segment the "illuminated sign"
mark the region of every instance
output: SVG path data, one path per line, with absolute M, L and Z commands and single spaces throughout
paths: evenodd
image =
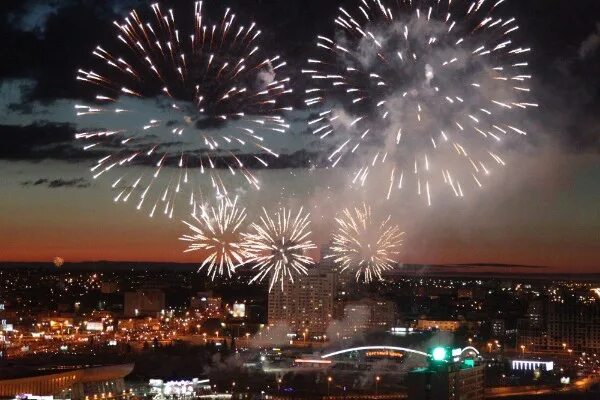
M 398 352 L 393 350 L 377 350 L 375 351 L 369 351 L 365 353 L 366 357 L 385 357 L 400 358 L 405 356 L 402 352 Z

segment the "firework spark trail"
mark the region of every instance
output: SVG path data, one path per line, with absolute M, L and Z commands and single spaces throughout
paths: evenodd
M 360 281 L 361 275 L 365 283 L 371 282 L 375 278 L 382 279 L 382 272 L 393 269 L 393 264 L 398 261 L 393 258 L 398 255 L 404 233 L 400 231 L 399 227 L 390 223 L 390 216 L 380 221 L 376 221 L 373 217 L 369 206 L 364 203 L 361 207 L 349 208 L 344 209 L 335 219 L 336 223 L 336 229 L 333 236 L 333 242 L 331 248 L 332 254 L 325 258 L 331 258 L 340 268 L 340 273 L 349 270 L 355 272 L 356 281 Z
M 237 268 L 244 264 L 249 255 L 242 244 L 243 240 L 242 230 L 246 216 L 246 209 L 237 207 L 237 198 L 231 203 L 222 198 L 217 208 L 204 206 L 199 206 L 200 216 L 196 213 L 192 214 L 193 222 L 183 221 L 193 233 L 184 235 L 179 240 L 190 242 L 189 247 L 183 252 L 199 251 L 206 253 L 206 257 L 200 266 L 198 272 L 206 267 L 207 275 L 214 279 L 216 275 L 223 276 L 227 274 L 230 278 Z
M 76 139 L 85 141 L 84 149 L 108 153 L 91 168 L 94 179 L 113 170 L 134 165 L 153 166 L 155 171 L 143 173 L 130 169 L 118 176 L 112 186 L 121 190 L 115 200 L 125 202 L 137 196 L 137 208 L 149 207 L 151 216 L 160 211 L 172 218 L 177 200 L 183 197 L 191 210 L 197 207 L 201 183 L 209 183 L 217 197 L 232 197 L 227 181 L 242 182 L 259 190 L 260 182 L 245 164 L 251 163 L 265 168 L 278 154 L 267 145 L 265 134 L 283 134 L 290 126 L 281 114 L 292 109 L 286 105 L 291 91 L 289 77 L 280 76 L 287 63 L 278 55 L 266 55 L 257 43 L 261 32 L 254 23 L 243 25 L 228 7 L 220 21 L 211 25 L 202 12 L 202 2 L 195 2 L 192 29 L 186 33 L 178 28 L 173 10 L 162 10 L 157 2 L 151 6 L 151 16 L 144 21 L 134 9 L 122 22 L 115 22 L 116 36 L 114 43 L 97 46 L 91 54 L 100 62 L 91 69 L 79 69 L 76 79 L 94 87 L 95 101 L 75 106 L 78 116 L 110 115 L 112 120 L 124 124 L 121 128 L 76 133 Z M 145 99 L 152 99 L 157 114 L 153 116 L 143 110 L 149 104 Z M 245 160 L 237 156 L 238 148 L 251 155 Z
M 411 186 L 430 206 L 436 182 L 447 186 L 455 197 L 464 197 L 465 180 L 481 188 L 486 177 L 493 172 L 492 164 L 502 168 L 506 162 L 498 155 L 504 142 L 527 133 L 518 125 L 526 110 L 537 105 L 530 100 L 528 65 L 525 57 L 531 49 L 518 44 L 519 27 L 515 18 L 494 16 L 504 0 L 455 1 L 445 0 L 402 1 L 388 8 L 386 0 L 361 0 L 351 9 L 340 8 L 334 23 L 338 30 L 335 37 L 317 36 L 317 55 L 308 59 L 308 66 L 301 71 L 312 79 L 314 86 L 306 89 L 305 105 L 318 109 L 318 114 L 308 123 L 312 133 L 324 140 L 333 140 L 332 150 L 327 160 L 330 167 L 351 158 L 358 159 L 359 168 L 351 174 L 353 186 L 364 186 L 369 176 L 375 175 L 386 182 L 384 196 L 389 199 L 395 191 Z
M 269 276 L 269 292 L 276 283 L 280 283 L 282 291 L 285 280 L 293 282 L 297 276 L 306 275 L 310 266 L 314 264 L 313 259 L 304 253 L 309 250 L 316 248 L 310 238 L 310 214 L 304 212 L 301 207 L 294 217 L 290 209 L 280 208 L 272 217 L 263 207 L 263 214 L 260 218 L 260 223 L 254 223 L 250 226 L 252 232 L 246 235 L 245 247 L 250 254 L 248 263 L 255 263 L 252 269 L 257 271 L 251 282 L 261 282 L 265 277 Z

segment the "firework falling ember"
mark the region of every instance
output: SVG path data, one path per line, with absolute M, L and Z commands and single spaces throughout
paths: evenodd
M 94 178 L 120 170 L 112 185 L 118 192 L 115 201 L 135 200 L 138 209 L 146 206 L 151 216 L 160 211 L 172 218 L 179 197 L 193 211 L 200 202 L 201 185 L 210 185 L 217 197 L 230 197 L 231 185 L 245 183 L 258 189 L 259 181 L 249 168 L 267 166 L 278 154 L 267 146 L 269 136 L 283 134 L 289 126 L 282 114 L 292 108 L 285 105 L 291 92 L 289 78 L 281 75 L 286 63 L 279 55 L 265 55 L 258 43 L 261 32 L 254 23 L 243 24 L 228 7 L 221 19 L 212 23 L 202 14 L 202 1 L 195 3 L 192 22 L 187 20 L 180 31 L 173 10 L 164 10 L 157 4 L 152 4 L 148 20 L 144 20 L 134 10 L 121 22 L 115 22 L 116 37 L 113 43 L 97 46 L 91 54 L 99 61 L 92 69 L 78 69 L 77 79 L 92 86 L 94 99 L 90 104 L 76 105 L 77 116 L 86 116 L 88 124 L 115 125 L 111 128 L 78 133 L 75 138 L 85 141 L 84 149 L 104 154 L 91 169 Z M 120 169 L 135 165 L 139 168 Z
M 398 255 L 404 233 L 397 226 L 390 223 L 390 216 L 381 221 L 376 221 L 372 216 L 370 207 L 364 204 L 362 206 L 351 209 L 344 209 L 336 219 L 336 230 L 333 236 L 333 243 L 331 247 L 332 254 L 326 257 L 331 258 L 340 268 L 340 273 L 348 270 L 355 271 L 357 281 L 363 280 L 367 283 L 372 281 L 374 277 L 381 279 L 384 271 L 393 269 L 394 257 Z
M 200 215 L 192 214 L 193 222 L 184 222 L 194 233 L 182 236 L 180 240 L 191 242 L 185 252 L 200 251 L 207 254 L 205 259 L 199 267 L 199 271 L 206 267 L 207 273 L 214 281 L 216 275 L 223 276 L 227 274 L 230 278 L 238 266 L 243 265 L 248 255 L 242 244 L 243 238 L 242 230 L 246 215 L 246 209 L 237 207 L 236 201 L 230 202 L 221 199 L 217 208 L 199 207 Z
M 499 154 L 504 142 L 510 142 L 527 133 L 518 123 L 526 118 L 527 109 L 538 106 L 530 100 L 528 64 L 525 57 L 531 49 L 518 44 L 519 27 L 515 18 L 498 15 L 503 0 L 454 1 L 450 0 L 399 1 L 389 8 L 384 0 L 362 0 L 350 9 L 339 8 L 339 15 L 333 20 L 338 31 L 334 37 L 317 36 L 318 55 L 308 60 L 308 67 L 301 72 L 310 76 L 315 85 L 306 90 L 305 105 L 318 108 L 318 115 L 308 123 L 313 134 L 325 140 L 334 140 L 327 162 L 332 166 L 352 163 L 352 156 L 357 157 L 358 165 L 351 176 L 353 186 L 364 186 L 369 175 L 378 177 L 370 180 L 384 182 L 380 188 L 387 199 L 400 189 L 413 188 L 430 206 L 436 183 L 446 185 L 455 197 L 464 197 L 468 184 L 475 188 L 483 186 L 495 168 L 506 164 Z
M 263 207 L 263 214 L 260 219 L 260 223 L 252 223 L 251 228 L 252 232 L 248 234 L 245 245 L 251 255 L 247 263 L 255 263 L 254 270 L 258 271 L 250 282 L 261 281 L 269 275 L 269 292 L 276 283 L 280 283 L 283 291 L 283 285 L 286 280 L 293 282 L 296 276 L 306 275 L 310 266 L 314 264 L 313 259 L 305 254 L 305 252 L 316 247 L 310 239 L 310 214 L 304 212 L 302 207 L 294 217 L 291 210 L 283 208 L 279 209 L 272 218 Z

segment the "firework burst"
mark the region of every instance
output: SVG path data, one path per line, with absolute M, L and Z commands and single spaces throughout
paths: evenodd
M 205 253 L 206 257 L 200 266 L 198 272 L 206 267 L 207 275 L 214 279 L 216 275 L 223 276 L 227 274 L 230 278 L 238 266 L 245 264 L 248 254 L 242 244 L 243 238 L 242 230 L 246 215 L 246 210 L 237 206 L 236 201 L 230 202 L 222 199 L 217 208 L 212 207 L 208 208 L 204 206 L 199 207 L 200 215 L 192 214 L 193 222 L 184 222 L 193 233 L 184 235 L 179 239 L 190 243 L 185 252 L 198 251 Z
M 390 216 L 378 222 L 373 218 L 370 207 L 364 204 L 362 206 L 343 210 L 339 216 L 335 218 L 337 227 L 333 236 L 333 242 L 331 248 L 333 254 L 329 255 L 340 268 L 340 273 L 348 270 L 355 271 L 356 280 L 360 281 L 361 275 L 365 283 L 371 282 L 375 277 L 381 279 L 384 271 L 393 269 L 394 258 L 398 255 L 404 233 L 400 231 L 399 227 L 390 223 Z
M 253 269 L 257 271 L 251 282 L 261 282 L 265 277 L 269 276 L 269 292 L 276 283 L 280 283 L 283 291 L 283 285 L 286 280 L 294 282 L 295 277 L 307 274 L 309 267 L 314 264 L 313 259 L 305 254 L 305 252 L 316 247 L 310 239 L 310 214 L 305 213 L 301 207 L 294 217 L 290 209 L 281 208 L 272 217 L 263 207 L 263 214 L 260 218 L 260 223 L 252 223 L 251 228 L 252 232 L 246 236 L 245 246 L 250 254 L 248 263 L 254 263 Z
M 86 117 L 87 124 L 111 128 L 77 133 L 75 138 L 85 142 L 83 149 L 98 152 L 98 160 L 91 169 L 94 178 L 117 171 L 112 187 L 118 192 L 115 201 L 127 202 L 130 198 L 137 203 L 137 208 L 148 207 L 150 216 L 159 211 L 172 218 L 179 197 L 186 208 L 196 209 L 203 184 L 218 197 L 231 197 L 231 186 L 243 183 L 258 189 L 260 182 L 250 169 L 257 167 L 267 167 L 277 153 L 267 146 L 270 136 L 282 134 L 290 127 L 281 113 L 292 109 L 285 105 L 291 91 L 289 78 L 281 75 L 287 63 L 278 55 L 266 55 L 258 43 L 261 32 L 253 22 L 244 25 L 228 7 L 220 20 L 212 22 L 202 13 L 202 1 L 195 3 L 191 21 L 185 21 L 180 30 L 173 9 L 164 10 L 156 3 L 152 5 L 146 20 L 133 10 L 122 22 L 114 22 L 116 33 L 114 42 L 97 46 L 91 53 L 99 61 L 90 69 L 78 69 L 77 79 L 95 88 L 90 103 L 76 106 L 77 115 Z
M 527 134 L 518 121 L 524 119 L 528 108 L 538 106 L 530 100 L 528 64 L 525 58 L 530 49 L 519 44 L 519 27 L 515 18 L 500 16 L 499 11 L 504 0 L 453 1 L 449 0 L 397 1 L 392 7 L 387 0 L 359 0 L 353 8 L 339 8 L 339 15 L 333 20 L 338 31 L 334 37 L 318 36 L 316 56 L 308 59 L 308 66 L 302 72 L 310 77 L 314 85 L 306 90 L 305 105 L 318 108 L 318 115 L 308 122 L 313 134 L 330 143 L 331 151 L 327 159 L 329 165 L 358 165 L 351 174 L 352 186 L 362 186 L 373 180 L 388 198 L 403 188 L 411 188 L 431 206 L 434 184 L 446 185 L 455 197 L 464 197 L 467 183 L 476 188 L 483 186 L 495 167 L 501 168 L 506 163 L 499 154 L 504 143 Z M 378 177 L 367 181 L 369 175 Z

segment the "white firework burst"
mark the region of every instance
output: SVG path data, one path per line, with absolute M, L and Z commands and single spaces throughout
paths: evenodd
M 326 164 L 351 166 L 351 186 L 375 185 L 386 199 L 402 189 L 411 188 L 431 206 L 434 186 L 438 183 L 448 188 L 451 195 L 464 198 L 468 181 L 475 188 L 482 187 L 495 169 L 503 167 L 507 162 L 500 156 L 506 142 L 517 141 L 526 134 L 521 121 L 525 120 L 529 107 L 538 107 L 531 99 L 527 56 L 531 48 L 520 44 L 521 34 L 516 19 L 502 16 L 498 11 L 504 0 L 437 0 L 407 1 L 361 0 L 349 9 L 341 7 L 334 21 L 337 31 L 334 37 L 318 36 L 316 52 L 302 72 L 312 78 L 314 85 L 306 90 L 305 105 L 318 109 L 318 115 L 308 123 L 313 134 L 328 142 L 332 149 Z
M 331 250 L 333 254 L 329 255 L 340 268 L 340 272 L 354 271 L 357 282 L 362 278 L 366 283 L 371 282 L 375 277 L 382 280 L 382 272 L 392 269 L 398 255 L 404 233 L 400 230 L 398 226 L 390 223 L 390 215 L 380 221 L 373 218 L 370 207 L 363 203 L 361 207 L 346 208 L 335 218 L 336 224 Z
M 208 208 L 204 206 L 200 207 L 200 215 L 192 214 L 193 222 L 183 221 L 193 233 L 184 235 L 179 239 L 190 243 L 185 252 L 198 251 L 203 253 L 204 260 L 197 271 L 206 268 L 207 275 L 213 279 L 217 276 L 227 276 L 231 277 L 238 267 L 244 264 L 248 254 L 242 244 L 243 240 L 243 235 L 242 231 L 246 217 L 246 209 L 237 207 L 237 199 L 232 202 L 222 199 L 216 209 L 212 207 Z
M 247 234 L 244 245 L 249 253 L 248 264 L 254 263 L 253 270 L 257 271 L 251 282 L 260 281 L 269 276 L 269 292 L 276 283 L 280 283 L 283 291 L 283 283 L 287 280 L 294 282 L 296 277 L 307 274 L 309 267 L 314 264 L 313 259 L 305 253 L 309 250 L 316 248 L 310 238 L 310 214 L 304 212 L 302 208 L 293 217 L 291 209 L 281 208 L 272 216 L 263 207 L 263 214 L 260 218 L 260 223 L 252 223 L 251 228 L 251 233 Z
M 77 133 L 75 138 L 84 142 L 82 149 L 99 154 L 96 164 L 91 168 L 94 179 L 111 174 L 116 193 L 115 202 L 135 201 L 138 209 L 147 208 L 150 216 L 161 213 L 171 218 L 177 210 L 186 214 L 200 203 L 199 196 L 208 189 L 207 197 L 232 197 L 232 186 L 242 183 L 259 190 L 260 182 L 252 170 L 267 167 L 278 155 L 269 145 L 270 138 L 285 133 L 289 126 L 282 113 L 289 111 L 290 78 L 283 75 L 286 63 L 279 55 L 269 54 L 259 46 L 261 32 L 255 23 L 243 23 L 228 7 L 220 19 L 213 21 L 204 12 L 199 0 L 185 17 L 192 17 L 190 23 L 177 24 L 174 9 L 165 10 L 156 2 L 147 13 L 132 11 L 120 22 L 114 22 L 116 33 L 113 41 L 94 47 L 92 53 L 97 61 L 92 67 L 78 70 L 76 79 L 93 88 L 92 99 L 75 107 L 77 115 L 86 119 L 86 124 L 103 128 Z

